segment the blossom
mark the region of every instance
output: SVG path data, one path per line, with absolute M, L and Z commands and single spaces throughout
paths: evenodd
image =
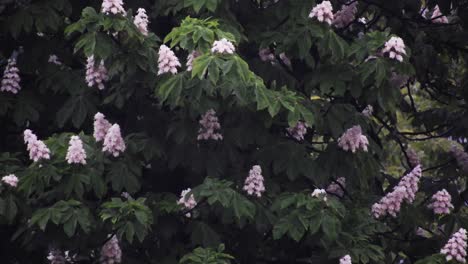
M 431 233 L 424 229 L 420 227 L 419 226 L 416 230 L 416 235 L 421 237 L 428 238 L 431 236 Z
M 186 209 L 191 210 L 196 207 L 197 203 L 195 199 L 193 194 L 190 194 L 190 196 L 188 196 L 188 193 L 192 191 L 191 190 L 190 188 L 187 189 L 182 191 L 181 194 L 180 198 L 177 202 L 177 204 L 181 205 Z M 191 217 L 191 214 L 187 212 L 186 217 Z
M 343 5 L 341 9 L 334 15 L 333 25 L 337 27 L 338 28 L 342 28 L 350 24 L 355 18 L 355 16 L 357 12 L 357 1 L 355 1 L 348 5 Z
M 419 181 L 422 175 L 422 172 L 421 165 L 418 165 L 412 169 L 409 173 L 402 178 L 398 184 L 398 186 L 402 186 L 406 188 L 404 199 L 409 203 L 411 203 L 414 201 L 417 190 L 418 192 L 419 186 Z
M 117 238 L 114 234 L 111 239 L 106 242 L 101 249 L 100 256 L 100 263 L 105 264 L 112 264 L 121 263 L 122 252 Z
M 373 204 L 371 211 L 374 218 L 379 218 L 388 214 L 394 217 L 396 217 L 401 208 L 401 205 L 405 196 L 406 188 L 397 186 L 394 190 L 386 195 L 377 203 Z
M 67 162 L 70 164 L 74 163 L 75 164 L 86 164 L 86 158 L 87 156 L 83 147 L 83 144 L 81 140 L 78 136 L 72 136 L 69 142 L 69 146 L 67 151 L 66 158 Z
M 420 159 L 418 155 L 414 149 L 410 148 L 408 148 L 406 152 L 408 157 L 409 162 L 411 167 L 416 167 L 416 166 L 421 164 Z
M 199 122 L 200 126 L 198 133 L 197 140 L 206 140 L 210 139 L 217 140 L 222 140 L 223 138 L 222 134 L 219 133 L 214 131 L 221 129 L 221 127 L 215 112 L 213 109 L 209 109 L 205 114 L 203 114 Z
M 106 14 L 110 14 L 109 13 L 116 15 L 119 14 L 126 15 L 126 12 L 124 8 L 123 7 L 123 0 L 103 0 L 101 8 L 101 12 Z
M 265 191 L 264 183 L 264 179 L 262 175 L 262 170 L 260 166 L 259 165 L 254 165 L 251 169 L 250 168 L 249 175 L 245 180 L 243 190 L 244 190 L 250 195 L 256 195 L 257 197 L 261 197 L 263 192 Z
M 16 65 L 16 58 L 10 58 L 4 71 L 2 80 L 1 82 L 0 91 L 5 92 L 10 92 L 14 94 L 17 94 L 21 88 L 20 83 L 21 79 L 19 75 L 19 70 Z
M 405 46 L 405 45 L 402 39 L 394 36 L 389 39 L 385 44 L 385 46 L 383 50 L 383 54 L 388 53 L 389 58 L 398 60 L 398 61 L 402 62 L 403 60 L 403 55 L 406 55 Z
M 17 187 L 18 181 L 19 181 L 17 177 L 13 174 L 8 174 L 10 175 L 5 175 L 7 176 L 2 177 L 1 181 L 8 185 L 12 187 Z
M 98 142 L 103 141 L 105 137 L 107 133 L 107 132 L 111 126 L 110 121 L 106 120 L 104 114 L 103 114 L 99 112 L 95 114 L 94 119 L 94 130 L 93 135 L 97 143 Z
M 57 55 L 53 54 L 52 53 L 49 57 L 48 62 L 51 63 L 55 64 L 56 65 L 62 65 L 62 63 L 59 59 Z
M 62 251 L 61 250 L 53 249 L 54 250 L 50 250 L 48 255 L 47 258 L 48 259 L 50 264 L 65 264 L 67 261 Z
M 434 23 L 447 24 L 448 22 L 448 18 L 442 14 L 440 10 L 438 5 L 436 5 L 434 9 L 432 14 L 431 19 Z
M 325 22 L 330 25 L 331 25 L 333 20 L 334 20 L 333 8 L 330 1 L 324 1 L 321 3 L 316 5 L 311 11 L 308 18 L 312 18 L 316 17 L 319 22 Z
M 235 50 L 235 48 L 233 44 L 225 38 L 222 39 L 214 42 L 211 51 L 212 53 L 227 54 L 233 54 Z
M 161 45 L 159 50 L 158 65 L 159 70 L 158 71 L 158 75 L 160 75 L 165 73 L 169 73 L 175 74 L 178 72 L 177 67 L 180 67 L 181 65 L 178 59 L 170 48 L 165 45 Z
M 456 160 L 459 167 L 463 170 L 467 172 L 468 172 L 468 153 L 462 150 L 464 149 L 459 148 L 454 145 L 453 144 L 450 151 L 452 155 Z
M 261 60 L 265 62 L 269 61 L 273 61 L 275 59 L 275 55 L 273 54 L 269 48 L 262 48 L 264 49 L 260 49 L 258 54 Z
M 24 132 L 24 140 L 27 145 L 27 150 L 29 151 L 29 155 L 30 159 L 36 162 L 42 159 L 46 159 L 46 160 L 50 159 L 50 151 L 43 141 L 37 139 L 37 137 L 31 130 L 27 129 Z
M 121 194 L 121 198 L 122 197 L 128 200 L 133 199 L 131 195 L 127 192 L 122 192 Z
M 373 112 L 373 110 L 374 110 L 372 105 L 367 105 L 366 108 L 365 107 L 361 113 L 366 117 L 368 117 L 372 116 Z
M 109 79 L 105 65 L 104 67 L 104 63 L 103 59 L 97 66 L 94 59 L 94 56 L 91 56 L 87 58 L 86 73 L 86 77 L 85 77 L 88 87 L 93 87 L 95 84 L 99 90 L 103 90 L 105 87 L 103 83 Z
M 352 264 L 351 258 L 350 255 L 346 255 L 344 256 L 340 259 L 340 263 L 338 264 Z
M 148 34 L 148 26 L 149 22 L 148 17 L 144 8 L 140 8 L 137 10 L 137 14 L 134 19 L 134 23 L 135 25 L 143 35 L 147 36 Z
M 405 201 L 409 203 L 414 202 L 415 196 L 419 188 L 418 184 L 422 174 L 421 166 L 419 164 L 411 171 L 401 179 L 397 186 L 393 190 L 393 191 L 384 196 L 379 202 L 375 203 L 372 207 L 372 213 L 375 218 L 379 218 L 384 216 L 388 214 L 392 216 L 392 217 L 396 217 L 401 208 L 401 204 Z
M 464 263 L 466 262 L 467 239 L 467 232 L 464 228 L 460 228 L 457 232 L 453 234 L 447 243 L 441 250 L 440 252 L 446 256 L 446 260 L 449 261 L 453 259 L 459 262 Z
M 367 152 L 368 150 L 368 145 L 369 143 L 367 137 L 364 135 L 362 135 L 362 131 L 361 127 L 358 125 L 352 127 L 345 131 L 343 135 L 338 139 L 338 146 L 344 150 L 346 151 L 350 151 L 354 153 L 357 151 L 355 150 L 361 149 Z
M 428 205 L 428 209 L 429 208 L 433 209 L 434 214 L 449 214 L 451 209 L 455 208 L 454 207 L 451 202 L 451 195 L 444 189 L 435 193 L 431 198 L 432 203 Z
M 307 124 L 304 122 L 299 121 L 294 127 L 291 127 L 287 128 L 287 130 L 290 136 L 299 141 L 300 141 L 304 140 L 304 136 L 307 132 Z
M 327 201 L 326 190 L 322 189 L 314 189 L 314 190 L 311 195 L 313 197 L 314 197 L 324 200 L 322 201 Z
M 121 133 L 120 126 L 117 124 L 113 124 L 109 129 L 104 139 L 103 147 L 103 151 L 111 154 L 115 157 L 117 157 L 122 153 L 125 151 L 126 147 L 125 143 L 121 135 Z
M 198 51 L 195 50 L 193 51 L 188 55 L 186 64 L 187 68 L 187 71 L 191 71 L 193 67 L 193 61 L 198 57 L 201 55 Z
M 291 66 L 291 61 L 284 52 L 282 53 L 280 53 L 279 56 L 282 62 L 287 66 Z
M 340 197 L 341 197 L 344 195 L 344 191 L 343 189 L 346 185 L 346 179 L 343 177 L 341 177 L 337 179 L 336 182 L 333 182 L 327 187 L 326 192 L 332 194 L 334 194 Z M 336 183 L 337 182 L 339 183 Z

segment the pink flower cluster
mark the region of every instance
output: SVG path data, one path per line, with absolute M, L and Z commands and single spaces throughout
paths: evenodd
M 191 195 L 187 197 L 188 193 L 192 191 L 191 190 L 190 188 L 187 189 L 182 191 L 180 199 L 177 202 L 177 204 L 181 205 L 186 209 L 190 210 L 194 208 L 197 204 L 193 194 L 189 194 Z M 191 213 L 188 213 L 187 212 L 186 217 L 191 217 Z
M 62 65 L 62 63 L 59 59 L 57 55 L 53 54 L 49 56 L 48 62 L 51 63 L 55 64 L 56 65 Z
M 72 136 L 69 142 L 69 145 L 66 156 L 66 159 L 69 164 L 81 164 L 85 165 L 87 156 L 83 147 L 83 144 L 81 140 L 78 136 Z
M 221 127 L 215 112 L 213 109 L 209 109 L 206 113 L 202 115 L 202 117 L 199 122 L 200 126 L 198 133 L 197 140 L 207 140 L 211 139 L 216 140 L 222 140 L 223 138 L 222 134 L 215 132 L 215 131 L 220 129 Z
M 322 189 L 314 189 L 314 190 L 311 195 L 311 196 L 322 200 L 326 202 L 327 200 L 327 194 L 326 190 Z
M 19 70 L 16 65 L 16 59 L 14 58 L 10 58 L 4 71 L 2 80 L 1 82 L 0 91 L 5 92 L 10 92 L 14 94 L 17 94 L 21 88 L 20 83 L 21 79 L 19 75 Z
M 449 214 L 451 209 L 455 208 L 454 207 L 451 202 L 451 195 L 444 189 L 435 193 L 431 198 L 432 203 L 428 205 L 428 208 L 433 209 L 434 214 L 441 214 L 439 215 L 445 214 Z
M 394 217 L 396 217 L 401 208 L 402 203 L 406 192 L 406 188 L 398 186 L 394 188 L 394 190 L 386 195 L 377 203 L 373 204 L 371 211 L 373 216 L 377 219 L 384 216 L 388 214 Z
M 307 124 L 304 122 L 299 121 L 294 127 L 290 127 L 286 129 L 289 135 L 295 139 L 299 141 L 300 141 L 304 140 L 304 136 L 307 132 Z
M 344 150 L 346 151 L 350 151 L 354 153 L 359 149 L 361 149 L 367 152 L 368 150 L 368 144 L 369 144 L 368 140 L 366 136 L 362 134 L 362 130 L 360 126 L 358 125 L 352 127 L 345 131 L 343 135 L 338 139 L 338 146 Z
M 30 159 L 36 162 L 42 159 L 46 160 L 50 159 L 50 151 L 43 141 L 37 139 L 37 137 L 31 130 L 27 129 L 24 132 L 24 141 L 27 145 L 27 150 L 29 151 L 29 155 Z
M 269 62 L 274 65 L 277 62 L 275 56 L 274 51 L 272 51 L 268 48 L 264 48 L 259 50 L 259 56 L 262 61 Z M 291 61 L 284 52 L 283 52 L 279 54 L 280 61 L 281 60 L 286 66 L 290 67 L 291 65 Z
M 193 61 L 198 57 L 201 55 L 198 51 L 195 50 L 193 51 L 188 55 L 186 64 L 187 68 L 187 71 L 191 71 L 193 67 Z
M 235 52 L 235 48 L 233 44 L 225 38 L 222 39 L 214 42 L 211 51 L 212 53 L 225 54 L 232 54 Z
M 102 59 L 98 66 L 95 62 L 94 56 L 91 56 L 87 58 L 86 73 L 86 77 L 85 77 L 88 87 L 93 87 L 95 84 L 99 90 L 103 90 L 105 87 L 103 83 L 109 79 L 105 65 L 104 67 L 104 62 Z
M 62 251 L 61 250 L 53 249 L 54 250 L 50 250 L 48 255 L 47 258 L 50 264 L 65 264 L 67 261 Z
M 117 237 L 114 234 L 111 239 L 106 242 L 101 249 L 100 263 L 103 264 L 112 264 L 121 263 L 122 253 Z
M 445 255 L 447 261 L 451 261 L 452 259 L 462 263 L 466 263 L 467 247 L 467 232 L 464 228 L 460 228 L 457 232 L 453 234 L 447 243 L 441 250 L 441 254 Z
M 357 9 L 357 5 L 358 3 L 359 2 L 355 1 L 348 5 L 344 4 L 340 10 L 334 15 L 333 25 L 338 28 L 342 28 L 350 24 L 355 18 L 355 16 L 358 10 Z
M 330 25 L 331 25 L 333 20 L 334 20 L 333 8 L 330 1 L 324 1 L 321 3 L 316 5 L 311 11 L 309 15 L 309 18 L 315 18 L 320 22 L 325 22 Z
M 260 166 L 258 165 L 254 165 L 249 172 L 249 176 L 245 179 L 243 190 L 244 190 L 250 195 L 254 195 L 258 197 L 261 197 L 263 192 L 265 191 L 264 183 L 264 179 L 262 175 L 262 170 Z
M 394 36 L 389 39 L 385 44 L 385 46 L 383 50 L 383 54 L 388 53 L 389 58 L 398 60 L 398 61 L 402 62 L 403 60 L 403 55 L 406 55 L 405 45 L 402 39 Z
M 434 23 L 447 24 L 448 22 L 448 18 L 442 14 L 438 5 L 436 5 L 434 9 L 432 14 L 431 19 Z
M 412 171 L 403 177 L 400 181 L 398 185 L 399 186 L 404 187 L 406 188 L 405 193 L 404 199 L 409 203 L 413 203 L 417 192 L 419 188 L 419 182 L 422 175 L 422 170 L 420 165 L 418 165 L 412 169 Z
M 10 186 L 11 187 L 17 187 L 18 181 L 19 181 L 17 177 L 14 174 L 10 174 L 3 177 L 2 177 L 1 181 Z
M 346 180 L 344 177 L 340 177 L 335 181 L 339 183 L 332 182 L 326 189 L 327 193 L 333 194 L 339 197 L 343 197 L 344 193 L 343 187 L 344 189 L 346 185 Z
M 134 23 L 135 25 L 143 35 L 147 36 L 148 34 L 148 26 L 149 22 L 148 17 L 144 8 L 140 8 L 137 10 L 137 14 L 134 19 Z
M 373 110 L 374 110 L 372 105 L 367 105 L 365 109 L 363 109 L 362 113 L 365 117 L 369 117 L 368 118 L 372 116 L 373 112 Z
M 103 0 L 101 8 L 101 12 L 106 14 L 110 14 L 109 13 L 116 15 L 119 14 L 126 15 L 126 12 L 124 8 L 123 7 L 123 0 Z
M 163 73 L 168 73 L 177 74 L 178 70 L 176 68 L 181 66 L 179 60 L 171 49 L 165 45 L 161 45 L 159 50 L 158 65 L 159 70 L 158 71 L 158 75 L 165 74 Z
M 392 216 L 392 217 L 396 217 L 401 208 L 401 205 L 403 201 L 410 203 L 414 201 L 416 193 L 418 190 L 419 186 L 418 186 L 420 178 L 422 175 L 421 165 L 418 165 L 409 173 L 402 178 L 398 184 L 393 190 L 393 191 L 384 196 L 379 202 L 375 203 L 372 207 L 372 213 L 375 218 L 379 218 L 384 216 L 388 214 Z
M 261 60 L 265 62 L 270 61 L 270 62 L 275 60 L 275 56 L 271 51 L 269 48 L 262 48 L 264 49 L 260 49 L 258 54 Z
M 459 167 L 463 170 L 467 172 L 468 172 L 468 153 L 467 153 L 460 148 L 453 145 L 450 151 L 456 160 Z
M 105 137 L 107 133 L 107 132 L 111 126 L 110 122 L 106 120 L 104 114 L 103 114 L 99 112 L 95 114 L 94 119 L 94 130 L 93 135 L 97 143 L 98 142 L 103 141 Z
M 351 255 L 346 255 L 340 259 L 340 263 L 338 264 L 352 264 L 352 260 L 350 256 Z
M 282 62 L 287 66 L 291 66 L 291 61 L 284 52 L 282 53 L 280 53 L 279 56 Z
M 125 151 L 126 147 L 125 143 L 121 135 L 121 133 L 120 126 L 117 124 L 113 124 L 108 130 L 104 139 L 103 147 L 103 151 L 111 154 L 115 157 L 119 157 L 118 156 Z
M 406 152 L 409 160 L 410 164 L 411 167 L 415 167 L 421 164 L 420 159 L 418 155 L 414 149 L 410 148 L 408 148 Z

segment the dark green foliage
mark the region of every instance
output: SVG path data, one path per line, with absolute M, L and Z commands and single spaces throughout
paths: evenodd
M 0 91 L 0 178 L 13 173 L 20 179 L 16 188 L 0 181 L 0 255 L 2 264 L 46 263 L 49 250 L 55 248 L 77 256 L 74 263 L 98 263 L 101 246 L 114 234 L 119 240 L 123 255 L 122 263 L 197 264 L 337 263 L 342 256 L 349 254 L 356 264 L 446 264 L 440 250 L 452 234 L 460 228 L 468 228 L 466 173 L 449 152 L 451 145 L 467 149 L 467 142 L 456 143 L 446 138 L 466 138 L 468 131 L 468 79 L 467 75 L 468 9 L 465 1 L 443 0 L 358 0 L 358 16 L 346 28 L 337 28 L 308 17 L 310 11 L 318 2 L 311 0 L 154 0 L 125 1 L 126 15 L 107 15 L 100 12 L 101 1 L 35 0 L 0 0 L 0 68 L 2 73 L 10 57 L 17 57 L 22 89 L 16 94 Z M 409 147 L 416 149 L 424 170 L 414 204 L 404 203 L 398 216 L 376 220 L 371 215 L 371 206 L 394 187 L 411 166 L 408 154 Z M 102 111 L 111 124 L 119 124 L 126 144 L 126 151 L 117 157 L 102 152 L 103 143 L 93 139 L 93 116 Z M 368 151 L 347 152 L 338 147 L 338 140 L 346 130 L 358 124 L 369 141 Z M 31 162 L 21 133 L 30 128 L 51 150 L 51 159 Z M 213 108 L 219 119 L 222 140 L 197 140 L 200 116 Z M 88 86 L 85 79 L 88 56 L 104 62 L 109 78 L 103 90 Z M 158 74 L 158 49 L 163 44 L 171 48 L 182 63 L 177 74 Z M 427 207 L 433 194 L 444 188 L 451 194 L 454 209 L 450 215 L 436 216 Z M 261 165 L 266 190 L 261 197 L 251 196 L 242 188 L 253 165 Z M 86 165 L 68 163 L 65 159 L 71 135 L 80 136 L 87 154 Z M 407 55 L 399 62 L 382 53 L 383 46 L 393 36 L 402 37 Z M 343 195 L 329 192 L 325 199 L 310 196 L 314 189 L 324 189 L 341 177 L 346 178 Z M 150 22 L 148 36 L 143 35 L 133 21 L 139 7 L 146 8 Z M 234 54 L 211 53 L 213 42 L 223 38 L 231 41 L 236 49 Z M 295 139 L 286 129 L 304 121 L 308 128 L 304 140 Z M 198 204 L 193 208 L 185 208 L 179 201 L 181 191 L 188 188 Z M 449 24 L 434 23 L 429 18 L 436 4 L 449 19 Z M 195 50 L 200 55 L 192 61 L 192 71 L 187 71 L 187 56 Z M 259 58 L 259 49 L 267 49 L 271 55 L 265 62 Z M 51 54 L 56 54 L 61 64 L 47 62 Z M 370 104 L 374 113 L 366 117 L 362 112 Z M 332 1 L 335 12 L 342 7 L 343 1 Z M 423 18 L 421 8 L 429 9 L 429 17 Z M 365 24 L 358 21 L 359 16 L 368 19 Z

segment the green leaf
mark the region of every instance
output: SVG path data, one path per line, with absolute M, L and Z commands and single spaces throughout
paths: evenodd
M 67 222 L 65 222 L 64 226 L 64 230 L 66 234 L 68 237 L 72 237 L 75 234 L 76 228 L 78 221 L 76 217 L 71 216 Z
M 200 245 L 206 247 L 214 247 L 220 244 L 220 238 L 218 234 L 211 227 L 206 224 L 202 222 L 201 222 L 196 221 L 192 229 L 193 231 L 191 237 L 192 243 L 195 245 Z
M 314 213 L 310 219 L 308 226 L 309 226 L 309 231 L 311 234 L 315 234 L 319 229 L 322 223 L 322 214 L 320 213 L 316 213 L 315 215 Z
M 159 86 L 157 87 L 156 92 L 157 95 L 162 102 L 168 101 L 168 100 L 172 103 L 176 104 L 180 99 L 181 93 L 184 86 L 185 80 L 184 76 L 182 75 L 175 75 L 177 76 L 172 76 L 161 82 Z
M 140 170 L 134 167 L 139 165 L 135 164 L 131 165 L 125 162 L 114 162 L 111 166 L 109 171 L 107 175 L 107 179 L 112 183 L 113 190 L 121 192 L 124 189 L 131 193 L 135 192 L 139 189 L 140 185 L 138 178 Z
M 340 225 L 341 227 L 339 220 L 335 217 L 331 215 L 325 213 L 322 219 L 322 229 L 326 237 L 332 241 L 336 240 L 337 237 L 340 230 Z
M 234 211 L 234 215 L 235 215 L 238 220 L 242 217 L 253 219 L 255 215 L 255 205 L 243 196 L 237 192 L 233 194 L 232 201 L 232 206 Z

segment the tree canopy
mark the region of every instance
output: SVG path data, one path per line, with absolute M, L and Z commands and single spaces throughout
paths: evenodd
M 466 263 L 468 212 L 467 206 L 468 144 L 468 2 L 463 0 L 318 0 L 114 0 L 92 1 L 49 0 L 0 0 L 0 74 L 0 180 L 0 254 L 3 263 L 87 263 L 230 264 L 308 263 L 417 264 Z

